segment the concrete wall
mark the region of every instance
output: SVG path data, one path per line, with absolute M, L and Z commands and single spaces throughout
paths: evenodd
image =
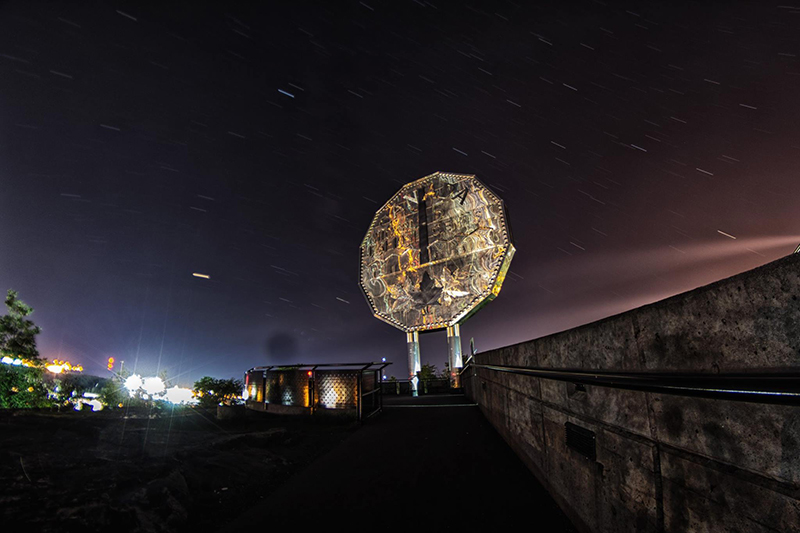
M 570 383 L 477 369 L 464 376 L 464 389 L 582 530 L 596 532 L 654 531 L 681 532 L 730 532 L 753 533 L 800 531 L 800 408 L 692 398 L 588 386 L 582 391 Z M 800 371 L 800 255 L 792 255 L 756 269 L 662 301 L 571 330 L 477 355 L 477 363 L 531 367 L 633 371 L 730 372 Z M 565 425 L 567 421 L 596 432 L 597 458 L 592 462 L 565 445 Z

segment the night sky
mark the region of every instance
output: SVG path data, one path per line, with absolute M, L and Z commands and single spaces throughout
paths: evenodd
M 402 185 L 438 170 L 476 175 L 506 201 L 518 252 L 501 295 L 462 327 L 465 348 L 473 336 L 480 351 L 542 336 L 645 304 L 744 271 L 791 253 L 800 240 L 800 7 L 760 4 L 631 3 L 625 8 L 597 2 L 472 2 L 465 4 L 370 0 L 363 2 L 266 2 L 261 5 L 195 2 L 146 7 L 139 3 L 6 1 L 0 5 L 0 289 L 14 288 L 35 311 L 41 355 L 83 364 L 89 372 L 104 376 L 109 355 L 142 374 L 164 370 L 183 386 L 205 375 L 236 378 L 253 365 L 305 362 L 394 360 L 389 374 L 406 375 L 405 334 L 373 318 L 358 286 L 359 246 L 375 211 Z M 445 333 L 422 336 L 422 360 L 442 367 L 447 357 Z

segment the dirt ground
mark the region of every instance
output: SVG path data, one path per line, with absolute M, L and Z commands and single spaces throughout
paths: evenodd
M 191 407 L 153 413 L 145 409 L 136 411 L 68 412 L 0 411 L 0 505 L 3 527 L 26 526 L 42 532 L 143 531 L 168 532 L 196 530 L 199 525 L 206 531 L 214 531 L 264 498 L 317 456 L 334 447 L 358 427 L 351 423 L 303 420 L 248 411 L 244 417 L 232 420 L 216 420 L 213 414 Z

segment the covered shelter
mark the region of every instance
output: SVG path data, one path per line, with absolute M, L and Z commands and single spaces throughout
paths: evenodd
M 380 382 L 383 369 L 392 363 L 382 362 L 356 363 L 306 364 L 262 366 L 252 368 L 245 373 L 246 406 L 250 409 L 278 414 L 350 416 L 362 420 L 380 412 L 383 406 Z

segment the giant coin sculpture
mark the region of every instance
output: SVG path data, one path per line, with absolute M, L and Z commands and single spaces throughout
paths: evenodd
M 460 325 L 483 305 L 498 295 L 515 251 L 511 238 L 502 200 L 474 176 L 437 172 L 402 187 L 376 214 L 361 245 L 360 285 L 376 317 L 406 332 L 408 345 L 409 373 L 414 395 L 417 390 L 417 374 L 420 370 L 418 333 L 447 327 L 451 378 L 455 379 L 456 369 L 461 368 Z

